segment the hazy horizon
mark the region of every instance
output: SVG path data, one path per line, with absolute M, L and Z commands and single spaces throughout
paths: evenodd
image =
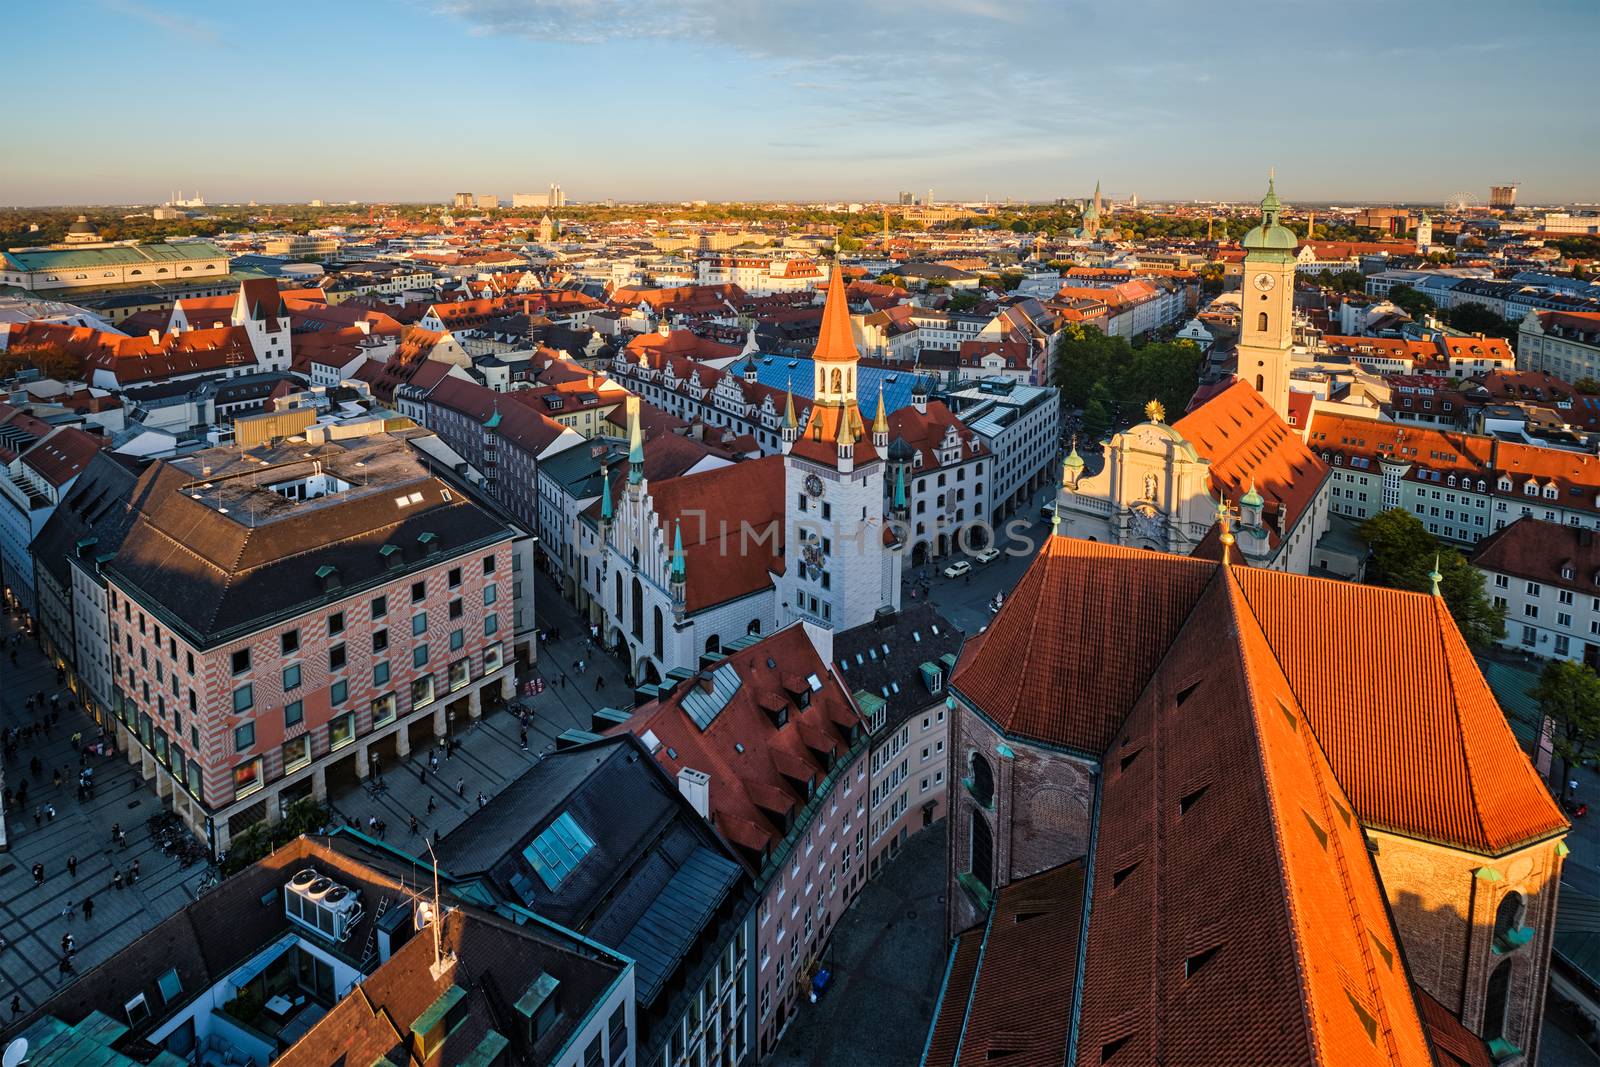
M 0 166 L 0 201 L 16 206 L 142 206 L 198 190 L 211 203 L 438 203 L 454 192 L 541 192 L 557 181 L 573 201 L 888 201 L 901 189 L 942 201 L 1041 201 L 1089 194 L 1098 179 L 1107 196 L 1162 201 L 1258 199 L 1270 166 L 1288 203 L 1441 203 L 1463 192 L 1484 204 L 1490 183 L 1520 182 L 1519 203 L 1600 201 L 1600 121 L 1571 87 L 1600 31 L 1600 6 L 1580 0 L 1537 0 L 1514 9 L 1486 0 L 1316 3 L 1309 0 L 1192 5 L 1181 0 L 1133 0 L 1118 6 L 1039 0 L 869 0 L 788 5 L 682 0 L 670 9 L 640 0 L 398 0 L 220 10 L 196 0 L 67 0 L 12 12 L 11 108 Z

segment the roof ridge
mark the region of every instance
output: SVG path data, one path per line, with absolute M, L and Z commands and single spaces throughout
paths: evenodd
M 1366 992 L 1381 1025 L 1391 1060 L 1400 1061 L 1386 1001 L 1376 979 L 1376 965 L 1366 938 L 1368 924 L 1352 887 L 1349 863 L 1339 833 L 1327 834 L 1347 907 L 1357 926 L 1356 939 L 1363 966 Z M 1236 629 L 1246 619 L 1296 705 L 1301 703 L 1245 592 L 1234 577 L 1231 568 L 1221 568 L 1228 571 L 1228 603 Z M 1237 653 L 1245 687 L 1251 698 L 1250 736 L 1255 740 L 1261 775 L 1269 798 L 1276 775 L 1262 743 L 1260 715 L 1264 709 L 1256 698 L 1256 672 L 1241 640 L 1231 643 Z M 1316 789 L 1319 813 L 1327 825 L 1333 828 L 1337 814 L 1328 810 L 1333 795 L 1319 768 L 1317 755 L 1326 763 L 1327 756 L 1301 705 L 1296 710 L 1306 729 L 1296 730 Z M 1303 947 L 1298 936 L 1291 939 L 1302 976 L 1302 1008 L 1313 1047 L 1323 1048 L 1326 1040 L 1313 1009 Z M 1289 878 L 1280 821 L 1270 819 L 1281 875 L 1287 885 Z M 1298 910 L 1295 895 L 1286 891 L 1283 901 L 1292 914 Z M 1298 924 L 1290 922 L 1291 932 L 1299 932 Z M 1391 930 L 1393 921 L 1384 916 Z
M 1479 837 L 1487 844 L 1490 840 L 1473 773 L 1473 761 L 1470 755 L 1460 699 L 1452 699 L 1450 711 L 1456 726 L 1455 743 L 1465 769 L 1466 786 L 1470 800 L 1468 810 L 1472 813 Z M 1445 625 L 1454 628 L 1456 624 L 1442 595 L 1429 594 L 1437 618 L 1441 612 L 1444 616 L 1436 634 L 1441 649 L 1441 660 L 1447 683 L 1447 692 L 1455 696 L 1457 691 L 1452 651 L 1445 635 Z

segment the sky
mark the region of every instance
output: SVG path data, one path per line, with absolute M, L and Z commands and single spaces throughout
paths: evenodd
M 54 0 L 8 8 L 5 104 L 0 105 L 0 205 L 163 202 L 177 188 L 212 201 L 446 200 L 453 192 L 541 191 L 558 181 L 572 200 L 884 200 L 903 190 L 950 200 L 1084 196 L 1098 179 L 1109 196 L 1253 200 L 1273 167 L 1286 202 L 1440 202 L 1464 192 L 1485 203 L 1491 182 L 1520 181 L 1522 203 L 1600 201 L 1600 112 L 1579 85 L 1600 40 L 1598 0 L 827 0 L 277 0 Z

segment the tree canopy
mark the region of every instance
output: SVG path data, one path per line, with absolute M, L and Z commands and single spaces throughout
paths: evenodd
M 1546 666 L 1536 686 L 1528 693 L 1539 702 L 1542 711 L 1552 722 L 1553 753 L 1562 761 L 1562 798 L 1568 797 L 1572 766 L 1595 754 L 1600 745 L 1600 677 L 1588 665 L 1568 660 L 1555 660 Z
M 1153 343 L 1135 347 L 1122 337 L 1109 337 L 1093 326 L 1070 324 L 1058 334 L 1055 361 L 1055 378 L 1065 404 L 1085 411 L 1084 431 L 1096 439 L 1109 430 L 1114 419 L 1130 418 L 1152 399 L 1157 400 L 1174 416 L 1185 410 L 1196 388 L 1202 357 L 1200 348 L 1188 340 Z
M 1391 302 L 1403 309 L 1414 319 L 1419 319 L 1436 311 L 1436 304 L 1432 299 L 1407 285 L 1396 285 L 1390 291 L 1388 295 Z
M 1503 610 L 1495 606 L 1485 593 L 1484 577 L 1459 551 L 1443 546 L 1415 515 L 1401 507 L 1380 512 L 1362 523 L 1359 534 L 1370 550 L 1365 576 L 1368 583 L 1417 592 L 1432 591 L 1431 571 L 1436 567 L 1441 575 L 1440 592 L 1465 640 L 1475 647 L 1488 646 L 1504 634 Z

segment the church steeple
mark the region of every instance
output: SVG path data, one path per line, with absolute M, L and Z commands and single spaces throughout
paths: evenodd
M 640 418 L 639 398 L 630 395 L 626 403 L 629 425 L 630 440 L 629 463 L 629 486 L 636 486 L 642 483 L 644 476 L 644 456 Z
M 888 444 L 889 425 L 887 420 L 883 386 L 880 381 L 877 410 L 872 427 L 872 442 L 875 448 L 882 450 L 887 448 Z

